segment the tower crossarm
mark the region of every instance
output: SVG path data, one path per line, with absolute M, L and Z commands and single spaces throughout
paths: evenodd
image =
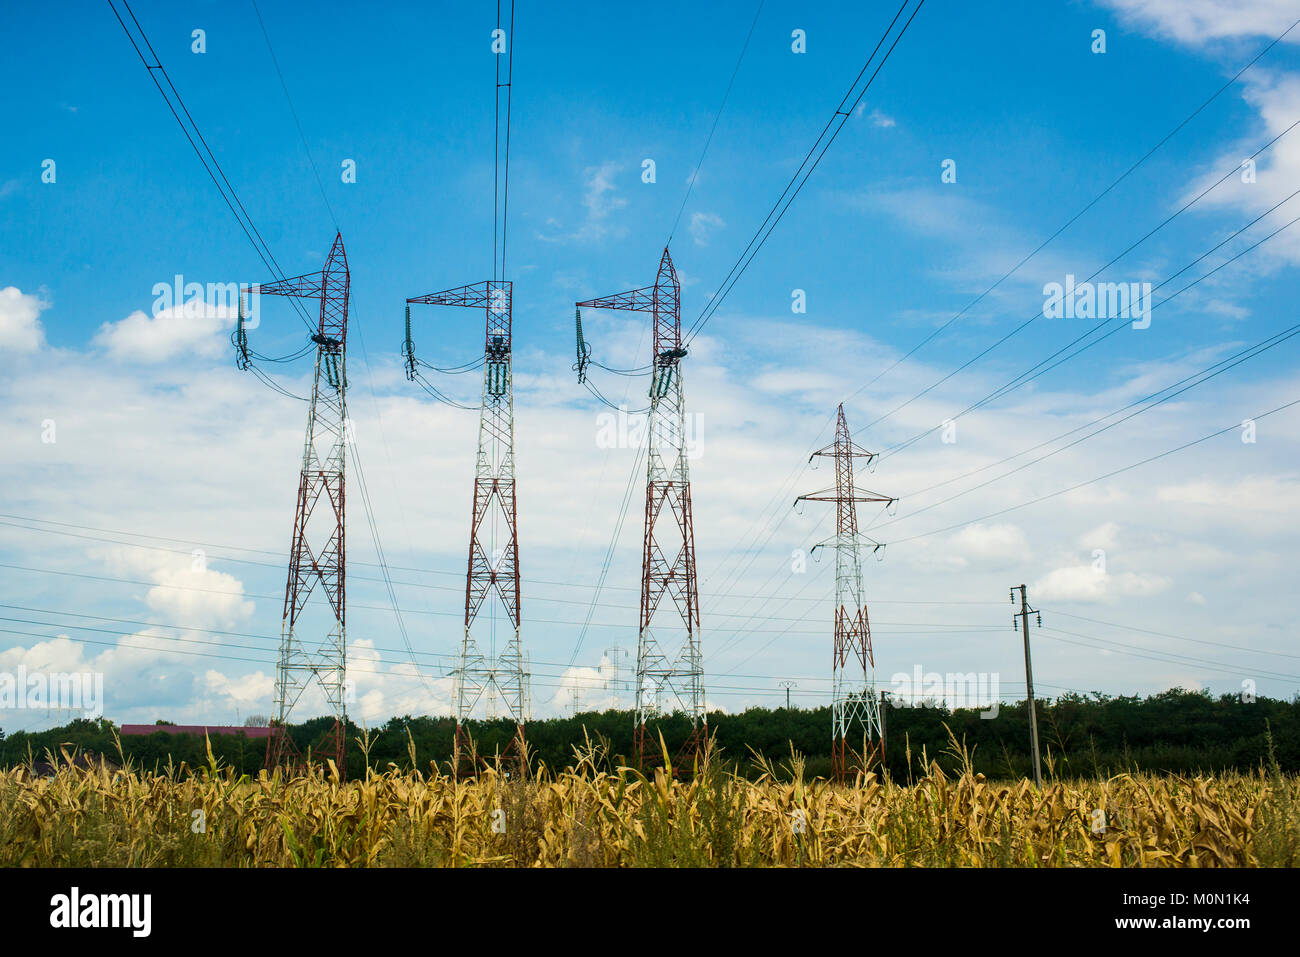
M 877 457 L 878 453 L 871 452 L 854 443 L 850 442 L 841 451 L 837 451 L 837 443 L 833 443 L 815 452 L 810 456 L 808 461 L 820 456 L 833 458 L 837 455 L 858 458 L 866 458 L 868 464 Z
M 321 301 L 316 341 L 319 345 L 337 349 L 345 341 L 350 281 L 350 275 L 341 233 L 336 236 L 325 264 L 321 270 L 295 277 L 276 280 L 247 287 L 248 291 L 263 295 L 271 295 L 293 298 L 316 299 Z
M 584 307 L 617 310 L 645 312 L 654 312 L 656 307 L 655 286 L 649 286 L 607 296 L 592 299 L 575 304 L 580 308 Z
M 296 277 L 283 279 L 251 286 L 249 290 L 260 294 L 302 298 L 319 298 L 322 294 L 322 271 L 318 271 Z
M 489 280 L 406 299 L 407 305 L 437 305 L 484 309 L 487 315 L 485 349 L 489 353 L 510 352 L 511 343 L 512 285 L 511 281 Z
M 794 502 L 805 501 L 813 501 L 879 503 L 891 505 L 899 499 L 869 491 L 854 488 L 849 495 L 842 494 L 835 488 L 829 488 L 818 492 L 801 495 L 796 498 Z
M 487 308 L 492 286 L 502 284 L 485 281 L 406 299 L 407 304 L 420 304 L 458 306 L 472 308 Z
M 652 313 L 653 317 L 653 348 L 656 365 L 663 367 L 674 365 L 687 355 L 681 340 L 680 305 L 680 284 L 668 250 L 665 246 L 654 285 L 576 303 L 577 309 L 583 307 Z

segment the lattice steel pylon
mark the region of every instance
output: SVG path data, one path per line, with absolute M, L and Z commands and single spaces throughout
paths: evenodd
M 707 731 L 701 645 L 701 629 L 687 447 L 686 417 L 682 376 L 682 359 L 687 355 L 681 338 L 680 285 L 667 247 L 665 246 L 654 285 L 578 303 L 577 307 L 647 312 L 653 315 L 653 356 L 647 431 L 647 474 L 634 724 L 634 757 L 639 764 L 659 750 L 646 725 L 664 712 L 663 701 L 668 697 L 691 720 L 692 732 L 674 764 L 680 770 L 692 763 Z M 673 609 L 655 617 L 666 595 L 671 599 Z
M 518 726 L 513 745 L 518 762 L 524 759 L 524 731 L 528 706 L 527 672 L 520 637 L 521 607 L 516 508 L 511 351 L 512 311 L 512 285 L 509 281 L 491 280 L 406 300 L 410 304 L 446 305 L 485 309 L 486 319 L 484 373 L 472 511 L 462 646 L 454 674 L 456 733 L 452 766 L 459 772 L 463 756 L 470 745 L 466 724 L 479 701 L 496 694 Z M 510 631 L 503 651 L 495 651 L 495 618 L 480 630 L 490 643 L 486 653 L 475 627 L 486 603 L 491 611 L 503 608 Z
M 321 271 L 249 287 L 260 294 L 320 300 L 319 317 L 313 340 L 317 347 L 312 391 L 289 558 L 276 679 L 274 710 L 265 766 L 301 766 L 304 760 L 288 734 L 287 721 L 292 710 L 314 678 L 319 684 L 335 722 L 314 754 L 334 761 L 340 775 L 345 774 L 347 684 L 345 506 L 345 460 L 348 437 L 345 354 L 350 278 L 341 232 L 337 235 Z M 309 614 L 309 599 L 319 584 L 325 600 L 323 614 Z
M 836 601 L 835 610 L 832 701 L 832 774 L 841 780 L 851 774 L 851 733 L 860 724 L 869 749 L 878 749 L 882 738 L 880 703 L 874 681 L 874 658 L 862 579 L 862 548 L 868 545 L 873 553 L 885 547 L 859 533 L 855 504 L 862 502 L 884 503 L 887 509 L 897 499 L 858 489 L 854 483 L 854 458 L 863 458 L 868 466 L 876 456 L 852 442 L 842 404 L 838 407 L 835 442 L 811 455 L 835 458 L 836 487 L 800 496 L 795 501 L 827 501 L 836 503 L 837 532 L 834 539 L 814 546 L 814 551 L 833 541 L 836 553 Z

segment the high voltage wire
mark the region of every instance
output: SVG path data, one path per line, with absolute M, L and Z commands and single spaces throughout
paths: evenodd
M 1254 668 L 1236 668 L 1227 663 L 1207 660 L 1169 653 L 1155 654 L 1131 650 L 1132 645 L 1103 649 L 1109 652 L 1174 664 L 1193 664 L 1197 667 L 1237 676 L 1244 675 L 1259 678 L 1266 678 L 1279 681 L 1300 680 L 1300 675 L 1269 672 Z M 1119 645 L 1120 643 L 1050 627 L 1043 627 L 1044 637 L 1070 644 L 1082 644 L 1066 638 L 1054 637 L 1058 635 L 1066 635 L 1086 639 L 1090 644 L 1084 647 L 1094 647 L 1098 643 L 1108 645 Z
M 1300 22 L 1297 20 L 1256 54 L 1252 59 L 1144 154 L 1128 167 L 1124 172 L 1017 263 L 942 325 L 933 331 L 914 347 L 848 396 L 847 401 L 864 391 L 942 333 L 1026 264 L 1107 196 L 1225 91 L 1239 80 L 1242 75 L 1292 31 Z
M 888 59 L 926 0 L 919 1 L 870 76 L 854 98 L 854 91 L 911 0 L 904 0 L 826 125 L 739 257 L 688 331 L 683 343 L 687 345 L 709 320 L 729 294 L 791 206 Z M 819 144 L 822 149 L 813 160 Z
M 764 5 L 764 0 L 760 0 L 719 106 L 711 125 L 699 158 L 688 181 L 684 197 L 671 227 L 666 246 L 670 246 L 677 227 L 692 192 L 720 119 L 745 56 Z
M 374 515 L 372 504 L 357 450 L 354 442 L 348 442 L 358 479 L 358 486 L 362 496 L 366 518 L 372 535 L 373 543 L 382 573 L 383 581 L 388 594 L 398 629 L 412 664 L 415 664 L 416 653 L 409 636 L 401 610 L 398 604 L 393 582 L 388 570 Z
M 1241 426 L 1239 422 L 1212 433 L 1128 465 L 1057 491 L 972 519 L 898 540 L 893 544 L 901 544 L 960 528 L 1042 502 L 1087 486 L 1195 446 L 1230 432 L 1239 430 Z M 1300 398 L 1251 417 L 1256 421 L 1300 404 Z
M 1256 344 L 1240 351 L 1174 383 L 1122 407 L 1088 422 L 1007 457 L 911 492 L 901 497 L 911 499 L 919 495 L 926 493 L 1007 463 L 1083 430 L 1130 409 L 1154 399 L 1163 393 L 1203 376 L 1211 378 L 1233 367 L 1246 359 L 1279 345 L 1300 331 L 1300 324 L 1287 328 Z M 923 509 L 908 511 L 909 518 L 934 506 L 927 506 Z M 1159 400 L 1157 404 L 1162 403 L 1173 396 L 1169 396 Z M 1117 425 L 1126 419 L 1111 424 Z M 1182 390 L 1172 395 L 1181 394 Z M 1208 375 L 1213 370 L 1218 370 Z
M 118 641 L 84 638 L 67 635 L 51 635 L 15 629 L 0 628 L 0 633 L 40 638 L 61 638 L 72 642 L 151 651 L 160 654 L 193 656 L 273 666 L 276 660 L 172 648 L 150 647 L 146 644 L 123 645 Z M 142 642 L 169 641 L 240 649 L 261 650 L 250 646 L 233 646 L 227 643 L 208 642 L 198 639 L 151 635 L 134 635 Z M 751 695 L 755 693 L 777 694 L 779 689 L 763 686 L 716 685 L 711 694 Z M 566 679 L 559 682 L 533 681 L 536 686 L 569 689 L 583 681 L 607 682 L 605 678 L 588 678 L 584 676 L 559 675 L 542 672 L 543 677 L 562 677 Z M 350 661 L 349 672 L 376 674 L 399 678 L 422 678 L 421 674 L 409 675 L 383 668 L 365 668 Z M 408 662 L 395 662 L 390 659 L 374 658 L 366 661 L 407 666 Z M 829 692 L 801 691 L 796 693 L 807 697 L 828 695 Z M 73 630 L 103 632 L 107 630 L 76 625 Z M 783 676 L 772 676 L 774 681 Z M 806 677 L 799 680 L 813 680 Z
M 1296 324 L 1255 345 L 1196 374 L 1185 378 L 1161 391 L 1165 392 L 1192 379 L 1196 380 L 1088 434 L 992 478 L 918 509 L 910 511 L 906 516 L 894 519 L 875 527 L 881 529 L 931 510 L 1017 473 L 1071 448 L 1160 405 L 1262 354 L 1300 334 L 1300 324 Z M 1066 436 L 1149 400 L 1161 394 L 1158 392 L 1069 432 Z M 1033 447 L 1031 451 L 1058 440 L 1065 436 L 1059 436 Z M 1001 461 L 1005 462 L 1025 454 L 1021 452 Z M 947 484 L 958 479 L 952 479 L 940 484 Z M 976 471 L 982 471 L 992 466 L 986 466 Z M 966 477 L 975 473 L 966 473 Z
M 500 55 L 494 56 L 496 74 L 494 108 L 494 172 L 493 275 L 501 280 L 505 279 L 507 225 L 508 217 L 508 187 L 510 142 L 515 3 L 511 0 L 507 55 L 506 105 L 505 116 L 505 140 L 503 182 L 498 190 L 498 178 L 502 165 L 499 150 L 501 82 L 501 59 Z M 497 207 L 499 198 L 502 209 L 500 219 L 500 273 L 497 272 L 497 230 L 498 226 Z M 497 1 L 497 32 L 501 33 L 501 2 Z
M 1240 646 L 1160 632 L 1120 623 L 1106 621 L 1065 612 L 1058 609 L 1041 608 L 1043 612 L 1061 616 L 1160 637 L 1189 642 L 1227 648 L 1231 650 L 1253 654 L 1262 654 L 1300 660 L 1300 654 L 1293 654 L 1253 649 Z
M 162 654 L 175 654 L 267 665 L 275 664 L 275 660 L 217 653 L 151 646 L 150 642 L 166 641 L 182 644 L 210 646 L 226 649 L 260 651 L 261 647 L 162 635 L 130 635 L 141 643 L 124 645 L 120 641 L 109 641 L 64 635 L 53 635 L 0 627 L 0 633 L 47 639 L 62 638 L 73 642 L 134 649 Z M 1165 663 L 1192 664 L 1218 672 L 1281 681 L 1300 679 L 1300 676 L 1251 668 L 1237 668 L 1228 663 L 1163 652 L 1112 640 L 1053 628 L 1043 630 L 1084 640 L 1071 642 L 1068 637 L 1052 639 L 1098 651 L 1097 644 L 1112 646 L 1121 653 Z M 612 678 L 568 674 L 567 670 L 563 673 L 540 672 L 541 676 L 563 678 L 558 682 L 534 682 L 539 686 L 566 689 L 588 683 L 607 689 Z M 767 686 L 714 684 L 710 693 L 759 694 L 779 694 L 777 688 Z M 0 616 L 0 621 L 31 624 L 99 633 L 117 634 L 109 629 Z M 725 671 L 713 677 L 745 677 L 769 680 L 825 681 L 830 680 L 813 676 L 757 675 L 735 675 Z M 424 677 L 418 672 L 413 676 L 383 668 L 368 668 L 357 666 L 349 671 L 401 678 Z M 390 664 L 406 667 L 408 663 L 376 657 L 364 659 L 367 663 Z M 828 692 L 799 690 L 793 693 L 807 697 L 824 697 Z M 1061 688 L 1068 691 L 1086 694 L 1078 689 Z M 430 657 L 455 657 L 423 653 Z M 1009 687 L 1024 687 L 1018 683 L 1010 683 Z M 558 666 L 559 662 L 540 662 Z M 102 616 L 84 616 L 105 620 Z M 930 697 L 919 693 L 916 697 Z
M 9 519 L 17 521 L 0 521 L 0 525 L 31 531 L 55 534 L 179 554 L 191 554 L 191 549 L 168 549 L 120 539 L 93 537 L 52 529 L 15 524 L 17 522 L 34 522 L 117 535 L 129 535 L 142 538 L 213 549 L 251 552 L 256 554 L 279 555 L 276 551 L 147 534 L 143 533 L 63 522 L 0 512 L 0 519 Z M 875 604 L 1001 606 L 1004 602 L 882 599 Z M 420 567 L 389 564 L 390 569 L 453 577 L 463 577 L 462 573 Z M 525 578 L 526 583 L 559 587 L 590 589 L 596 587 L 589 584 Z M 279 569 L 281 564 L 218 555 L 219 560 Z M 458 586 L 442 586 L 426 583 L 399 581 L 394 583 L 416 587 L 462 591 Z M 635 586 L 605 585 L 606 590 L 639 591 Z M 376 563 L 348 559 L 349 566 L 378 567 Z M 535 599 L 541 601 L 587 604 L 586 600 Z M 739 599 L 755 599 L 767 596 L 738 594 L 731 596 Z M 361 576 L 350 576 L 353 580 L 378 581 L 382 580 Z M 630 606 L 609 606 L 625 608 Z
M 0 603 L 0 608 L 68 618 L 78 618 L 132 625 L 153 629 L 159 628 L 177 631 L 278 642 L 278 636 L 169 623 L 153 620 L 144 620 L 7 603 Z M 805 675 L 773 675 L 735 674 L 734 669 L 723 674 L 734 677 L 772 679 L 792 677 L 805 681 L 831 681 L 831 678 Z M 64 622 L 9 617 L 0 619 L 17 623 L 39 624 L 57 628 L 81 628 Z M 426 652 L 414 652 L 421 657 L 456 660 L 456 653 Z M 372 644 L 367 650 L 405 654 L 407 650 Z M 534 660 L 535 664 L 569 669 L 572 665 L 561 661 Z M 225 642 L 210 642 L 228 647 L 261 650 L 263 646 L 236 645 Z M 985 628 L 963 629 L 963 633 L 971 631 L 1004 631 L 1002 625 Z M 600 665 L 585 665 L 580 667 L 599 669 Z
M 285 275 L 206 141 L 127 1 L 120 0 L 153 60 L 149 62 L 112 0 L 106 0 L 145 68 L 202 165 L 264 265 L 277 277 L 283 279 Z M 314 330 L 302 304 L 293 298 L 292 302 L 309 333 Z M 161 74 L 171 92 L 171 97 L 158 80 L 157 74 Z M 177 105 L 190 123 L 188 128 L 177 111 Z
M 291 97 L 258 5 L 256 0 L 250 0 L 263 36 L 272 62 L 299 135 L 300 140 L 306 153 L 324 205 L 337 232 L 341 232 L 339 225 L 328 199 L 320 174 L 309 147 L 300 121 Z
M 1229 663 L 1164 652 L 1113 640 L 1048 627 L 1044 631 L 1083 640 L 1074 642 L 1067 638 L 1052 638 L 1057 641 L 1103 651 L 1111 648 L 1097 648 L 1098 644 L 1109 646 L 1120 653 L 1165 663 L 1191 664 L 1217 672 L 1279 681 L 1300 680 L 1300 676 L 1251 668 L 1237 668 Z M 44 639 L 61 638 L 79 643 L 145 650 L 160 654 L 176 654 L 268 665 L 274 664 L 274 659 L 251 658 L 243 656 L 151 646 L 146 642 L 167 641 L 183 644 L 212 646 L 227 649 L 260 651 L 260 647 L 161 635 L 134 635 L 142 644 L 121 645 L 121 641 L 108 641 L 63 635 L 51 635 L 16 629 L 0 628 L 0 632 Z M 567 670 L 561 674 L 539 672 L 544 677 L 561 677 L 561 682 L 535 682 L 538 686 L 569 689 L 587 682 L 607 689 L 611 679 L 600 676 L 572 675 Z M 0 621 L 31 624 L 90 632 L 116 634 L 111 630 L 86 626 L 0 616 Z M 765 686 L 715 685 L 710 694 L 778 694 L 777 688 Z M 779 680 L 824 681 L 828 679 L 809 676 L 761 675 L 734 675 L 724 672 L 713 675 L 717 677 L 747 677 L 774 681 Z M 383 668 L 358 667 L 349 669 L 362 673 L 378 674 L 399 678 L 414 677 Z M 378 657 L 365 660 L 370 663 L 393 664 L 405 667 L 407 663 Z M 828 692 L 799 690 L 793 693 L 806 697 L 822 697 Z M 116 620 L 94 615 L 85 615 L 100 620 Z M 450 655 L 425 654 L 430 657 L 455 657 Z M 1062 688 L 1075 693 L 1088 694 L 1077 689 Z M 154 626 L 179 629 L 183 626 Z M 1023 687 L 1017 683 L 1012 683 L 1008 687 Z M 559 662 L 540 662 L 557 666 Z M 918 699 L 930 696 L 918 693 Z M 423 678 L 417 668 L 417 677 Z M 64 612 L 50 613 L 68 615 Z
M 864 64 L 848 90 L 842 98 L 835 111 L 812 145 L 799 166 L 747 245 L 688 331 L 687 341 L 694 337 L 721 304 L 777 225 L 806 183 L 850 115 L 862 98 L 925 1 L 920 0 L 888 50 L 847 111 L 843 109 L 864 75 L 911 0 L 904 0 Z M 836 127 L 796 188 L 795 184 L 833 125 Z M 772 499 L 773 504 L 785 496 L 785 485 Z M 786 484 L 792 486 L 802 469 L 796 471 Z M 761 532 L 756 532 L 754 543 Z M 705 585 L 712 576 L 705 578 Z M 735 546 L 730 553 L 735 554 Z
M 600 593 L 612 564 L 613 556 L 625 522 L 639 467 L 645 456 L 645 446 L 638 450 L 635 463 L 626 486 L 619 514 L 611 540 L 606 552 L 587 614 L 574 646 L 569 662 L 571 667 L 580 652 L 591 624 Z
M 666 246 L 671 244 L 672 239 L 700 172 L 716 129 L 745 56 L 765 1 L 760 0 L 750 27 L 699 157 L 688 183 L 682 202 L 671 228 Z M 588 620 L 594 611 L 596 600 L 604 586 L 618 541 L 622 533 L 631 499 L 632 490 L 644 456 L 644 449 L 640 449 L 634 461 L 613 533 L 597 581 Z M 631 385 L 625 389 L 624 406 L 615 406 L 592 382 L 584 380 L 583 384 L 588 392 L 609 408 L 627 415 L 648 414 L 649 408 L 626 412 L 626 404 Z M 641 369 L 615 371 L 598 362 L 592 363 L 605 370 L 630 377 L 641 375 Z M 579 654 L 588 630 L 585 624 L 576 642 L 571 661 Z M 644 337 L 644 326 L 638 344 L 638 352 Z M 586 526 L 582 535 L 585 540 Z
M 1160 302 L 1156 304 L 1151 307 L 1153 309 L 1157 306 L 1162 305 L 1193 286 L 1212 275 L 1220 269 L 1221 269 L 1240 258 L 1242 256 L 1258 247 L 1260 245 L 1279 234 L 1279 233 L 1300 221 L 1300 217 L 1297 217 L 1280 227 L 1250 246 L 1244 249 L 1214 269 L 1185 286 L 1180 289 L 1175 293 Z M 971 491 L 975 488 L 983 487 L 993 482 L 1001 479 L 1013 474 L 1038 462 L 1052 455 L 1056 454 L 1056 451 L 1040 457 L 1039 458 L 1010 470 L 1002 475 L 988 481 L 965 491 L 958 493 L 943 500 L 937 503 L 935 503 L 920 510 L 916 514 L 945 503 L 945 502 L 950 501 L 962 495 L 966 494 L 966 491 Z M 1282 338 L 1270 343 L 1270 341 L 1271 340 L 1264 340 L 1264 343 L 1258 343 L 1253 349 L 1257 350 L 1233 363 L 1233 364 L 1226 368 L 1231 368 L 1268 351 L 1273 348 L 1277 345 L 1286 340 L 1292 337 L 1295 333 L 1291 330 L 1296 327 L 1292 327 L 1291 329 L 1283 330 L 1283 333 L 1279 333 L 1278 336 L 1284 336 Z M 1087 439 L 1099 434 L 1109 428 L 1111 427 L 1109 426 L 1098 430 L 1080 439 L 1073 442 L 1066 446 L 1061 449 L 1055 450 L 1057 451 L 1061 451 L 1074 445 L 1076 445 L 1083 441 L 1086 441 Z M 1215 377 L 1223 371 L 1227 371 L 1227 369 L 1222 369 L 1212 375 L 1207 376 L 1206 378 L 1201 380 L 1186 387 L 1179 392 L 1174 394 L 1179 394 L 1188 390 L 1200 384 L 1200 382 L 1207 381 Z M 1161 399 L 1160 402 L 1153 403 L 1145 408 L 1137 411 L 1126 417 L 1126 418 L 1131 418 L 1136 415 L 1155 407 L 1165 400 Z M 895 519 L 885 525 L 891 525 L 896 523 L 896 522 L 904 520 L 904 518 L 909 518 L 913 516 L 909 514 L 910 515 L 905 516 Z M 1249 223 L 1247 227 L 1243 227 L 1243 229 L 1247 228 L 1252 225 L 1260 219 L 1261 219 L 1263 215 L 1267 215 L 1267 213 L 1263 214 L 1250 224 Z M 1095 345 L 1096 343 L 1102 341 L 1099 338 L 1089 345 Z M 1184 267 L 1184 270 L 1180 270 L 1179 272 L 1185 271 L 1185 269 L 1189 267 Z M 1101 328 L 1099 326 L 1090 331 L 1095 331 L 1096 328 Z M 909 541 L 912 539 L 905 539 L 902 541 Z M 1115 331 L 1124 327 L 1120 326 Z M 1270 338 L 1277 339 L 1277 336 Z M 1297 193 L 1300 193 L 1300 190 L 1297 190 Z M 1263 345 L 1265 343 L 1269 343 L 1268 345 Z M 1086 336 L 1089 333 L 1085 333 Z M 1018 384 L 1024 384 L 1022 382 Z M 1167 398 L 1173 398 L 1171 396 Z M 1124 419 L 1119 421 L 1125 421 Z M 1117 422 L 1112 424 L 1118 424 Z M 1238 233 L 1241 231 L 1239 229 Z M 1175 276 L 1179 274 L 1176 273 Z M 1024 381 L 1029 381 L 1028 379 Z M 1277 205 L 1281 205 L 1280 203 Z M 1285 202 L 1286 200 L 1282 201 Z M 1271 212 L 1272 210 L 1268 211 Z M 1163 285 L 1164 283 L 1160 284 Z M 1101 324 L 1104 325 L 1105 323 Z
M 993 392 L 983 398 L 952 418 L 954 419 L 977 409 L 990 402 L 1007 394 L 1048 371 L 1055 368 L 1064 362 L 1102 341 L 1110 335 L 1123 329 L 1124 325 L 1117 325 L 1112 331 L 1088 344 L 1075 352 L 1056 362 L 1051 365 L 1044 366 L 1045 364 L 1058 357 L 1072 346 L 1085 339 L 1093 333 L 1107 325 L 1118 321 L 1118 318 L 1113 318 L 1100 323 L 1076 338 L 1070 343 L 1058 350 L 1046 359 L 1042 360 L 1034 366 L 1019 375 Z M 1230 264 L 1236 261 L 1259 246 L 1271 239 L 1284 230 L 1295 224 L 1300 218 L 1292 220 L 1278 228 L 1254 243 L 1238 252 L 1231 257 L 1208 272 L 1198 277 L 1157 303 L 1151 304 L 1149 307 L 1151 311 L 1167 303 L 1216 273 Z M 1201 255 L 1168 277 L 1152 289 L 1153 292 L 1167 284 L 1178 276 L 1197 265 L 1210 255 L 1225 245 L 1262 220 L 1298 194 L 1300 190 L 1297 190 L 1289 195 L 1269 209 L 1257 216 L 1249 222 L 1234 232 Z M 902 443 L 897 444 L 882 454 L 882 458 L 886 458 L 910 446 L 924 437 L 932 433 L 943 426 L 932 427 L 914 436 Z M 1167 223 L 1197 200 L 1226 179 L 1226 175 L 1186 205 L 1154 230 L 1148 233 L 1146 237 L 1129 247 L 1121 256 L 1154 233 L 1157 230 Z M 1260 149 L 1256 155 L 1269 147 L 1284 135 L 1296 126 L 1300 124 L 1300 120 L 1298 120 Z M 772 528 L 767 537 L 764 541 L 763 545 L 772 538 L 783 524 L 789 513 L 787 512 L 785 517 L 776 526 Z M 1030 319 L 998 342 L 1004 341 L 1021 328 L 1034 320 Z M 911 514 L 897 518 L 886 524 L 893 524 L 898 521 L 911 517 Z M 892 412 L 875 420 L 878 422 L 886 418 L 892 414 Z M 979 355 L 984 355 L 999 343 L 995 343 L 995 345 Z M 903 405 L 897 407 L 894 412 L 908 404 L 906 401 Z M 805 466 L 804 466 L 794 474 L 801 474 Z M 751 565 L 754 558 L 758 557 L 756 551 L 750 562 Z M 771 526 L 771 518 L 769 518 L 766 524 Z M 1095 276 L 1103 270 L 1099 270 L 1092 275 Z M 1008 475 L 1020 469 L 1017 469 L 1007 473 Z M 967 361 L 966 366 L 975 359 Z M 949 377 L 956 373 L 950 373 L 945 379 Z M 912 539 L 905 539 L 902 541 L 909 541 Z M 873 521 L 868 527 L 874 525 Z M 1041 309 L 1038 315 L 1042 314 Z M 1112 263 L 1117 260 L 1111 260 Z M 757 542 L 757 536 L 754 541 Z M 914 400 L 907 400 L 910 402 Z
M 1116 179 L 1007 272 L 937 330 L 926 337 L 899 360 L 849 394 L 844 401 L 849 401 L 924 346 L 1043 250 L 1143 164 L 1226 90 L 1299 24 L 1299 19 L 1256 54 L 1252 59 L 1131 165 Z M 771 528 L 774 520 L 778 522 L 763 542 L 763 547 L 789 518 L 790 510 L 781 507 L 807 467 L 805 463 L 796 467 L 763 509 L 762 526 L 755 523 L 751 549 L 764 529 Z M 816 434 L 820 437 L 834 420 L 832 413 Z M 741 546 L 738 542 L 732 549 L 731 555 Z
M 859 434 L 887 419 L 990 353 L 1043 316 L 1045 304 L 1034 315 L 1022 322 L 985 349 L 915 395 L 857 431 Z M 1127 317 L 1116 317 L 1104 320 L 1071 341 L 1051 355 L 954 417 L 950 417 L 953 421 L 1024 384 L 1020 380 L 1102 327 L 1121 320 L 1129 321 Z M 1222 177 L 1087 277 L 1083 282 L 1089 282 L 1143 243 L 1239 170 L 1241 166 L 1236 166 Z M 1154 287 L 1151 292 L 1161 288 L 1260 221 L 1296 195 L 1297 190 L 1258 216 Z M 911 445 L 942 427 L 940 423 L 885 451 L 884 458 Z M 1169 301 L 1222 268 L 1225 263 L 1158 303 L 1148 306 L 1150 310 Z M 1253 156 L 1259 155 L 1300 124 L 1298 119 L 1258 150 Z M 1251 250 L 1253 245 L 1227 261 L 1233 261 Z M 1034 375 L 1024 381 L 1038 377 Z
M 228 598 L 279 601 L 282 596 L 242 592 L 157 582 L 113 576 L 104 576 L 65 570 L 39 568 L 13 563 L 0 563 L 0 568 L 111 583 L 131 584 L 157 588 L 223 596 Z M 935 634 L 957 633 L 987 627 L 984 623 L 977 624 L 881 621 L 877 624 L 900 628 L 939 627 L 946 629 Z M 399 607 L 399 613 L 447 617 L 460 617 L 461 613 Z M 583 623 L 572 619 L 529 618 L 533 624 L 578 625 Z M 349 602 L 349 608 L 390 612 L 392 606 Z M 588 627 L 633 629 L 638 626 L 619 622 L 591 622 Z M 800 631 L 793 634 L 821 634 L 820 631 Z M 899 634 L 924 634 L 925 632 L 910 631 Z M 805 619 L 783 619 L 796 623 Z M 378 583 L 382 579 L 372 579 Z

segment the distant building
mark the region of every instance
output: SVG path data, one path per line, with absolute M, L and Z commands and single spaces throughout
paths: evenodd
M 243 735 L 249 738 L 269 738 L 271 731 L 270 727 L 242 726 L 219 726 L 156 724 L 123 724 L 120 729 L 120 736 L 146 736 L 161 732 L 173 735 L 185 734 L 214 736 L 223 735 L 232 736 Z

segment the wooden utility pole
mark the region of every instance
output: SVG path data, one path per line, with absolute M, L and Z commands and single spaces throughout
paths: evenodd
M 880 702 L 879 707 L 881 726 L 880 749 L 881 763 L 883 769 L 885 763 L 886 747 L 886 739 L 887 691 L 883 689 L 880 692 Z
M 1028 620 L 1031 613 L 1037 616 L 1037 623 L 1041 628 L 1041 614 L 1028 606 L 1026 585 L 1022 584 L 1011 589 L 1011 600 L 1014 605 L 1016 589 L 1020 590 L 1021 604 L 1021 611 L 1013 615 L 1013 627 L 1016 617 L 1020 619 L 1023 634 L 1026 674 L 1026 682 L 1030 723 L 1032 760 L 1036 787 L 1041 788 L 1042 784 L 1039 744 L 1036 717 L 1036 706 L 1033 687 L 1032 670 Z

